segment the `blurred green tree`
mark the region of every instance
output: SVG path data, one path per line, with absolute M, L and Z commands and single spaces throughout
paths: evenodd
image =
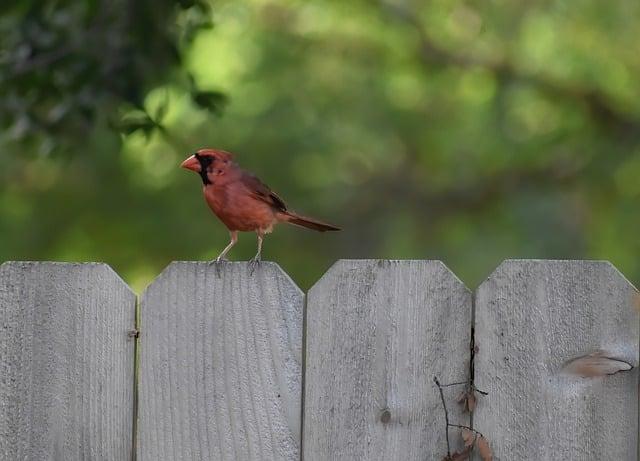
M 3 2 L 0 8 L 0 33 L 3 37 L 0 61 L 0 126 L 5 134 L 4 142 L 14 141 L 30 149 L 46 153 L 59 147 L 69 153 L 80 151 L 78 142 L 100 119 L 112 121 L 115 128 L 127 134 L 140 130 L 148 135 L 161 123 L 162 109 L 150 116 L 144 109 L 143 102 L 147 91 L 155 84 L 167 82 L 180 68 L 184 50 L 198 31 L 212 27 L 209 4 L 202 0 L 162 0 L 158 1 L 102 0 L 72 1 L 48 0 L 14 1 Z M 225 101 L 221 93 L 199 91 L 188 76 L 183 76 L 194 99 L 201 106 L 217 112 Z
M 3 103 L 0 160 L 4 180 L 0 197 L 0 258 L 104 259 L 140 288 L 171 259 L 210 258 L 226 243 L 226 231 L 211 218 L 202 201 L 197 179 L 176 167 L 196 147 L 215 146 L 237 152 L 241 164 L 254 171 L 284 197 L 291 208 L 331 220 L 346 228 L 341 234 L 326 236 L 295 229 L 279 229 L 265 242 L 265 258 L 278 260 L 304 288 L 313 282 L 334 259 L 348 257 L 442 258 L 472 287 L 505 258 L 599 258 L 611 260 L 633 280 L 640 280 L 640 212 L 640 89 L 637 84 L 640 60 L 635 38 L 640 34 L 640 4 L 619 0 L 613 2 L 544 0 L 530 2 L 439 0 L 428 2 L 390 1 L 221 0 L 207 6 L 140 3 L 153 11 L 142 19 L 125 20 L 125 9 L 113 9 L 114 21 L 124 21 L 132 76 L 117 71 L 105 80 L 123 77 L 118 93 L 106 92 L 104 81 L 78 75 L 65 93 L 80 99 L 84 84 L 96 83 L 96 96 L 89 98 L 89 130 L 75 128 L 82 111 L 71 111 L 67 120 L 48 131 L 36 126 L 17 144 L 16 121 L 20 118 Z M 31 142 L 45 136 L 67 145 L 72 157 L 50 155 Z M 52 84 L 44 69 L 41 80 L 24 81 L 23 95 L 38 94 Z M 252 256 L 254 237 L 242 237 L 235 258 Z M 14 26 L 33 2 L 19 1 L 10 10 Z M 11 47 L 3 47 L 1 65 L 23 40 L 13 37 Z M 91 50 L 109 50 L 102 32 Z M 39 96 L 35 101 L 38 114 L 51 104 Z M 231 97 L 222 117 L 218 115 L 224 95 Z M 106 52 L 97 54 L 95 69 L 101 69 Z M 3 75 L 1 91 L 15 91 Z M 185 27 L 191 21 L 217 27 Z M 46 9 L 34 7 L 38 18 Z

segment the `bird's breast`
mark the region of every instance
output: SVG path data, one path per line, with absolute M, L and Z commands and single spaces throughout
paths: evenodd
M 207 186 L 203 189 L 206 202 L 215 215 L 231 230 L 248 231 L 262 230 L 266 232 L 270 231 L 276 221 L 275 213 L 271 206 L 241 188 L 215 186 L 215 184 Z

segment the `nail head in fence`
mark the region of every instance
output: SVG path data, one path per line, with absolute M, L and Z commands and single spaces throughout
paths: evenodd
M 554 459 L 572 460 L 637 459 L 638 409 L 638 363 L 639 315 L 632 303 L 636 290 L 610 263 L 595 261 L 562 261 L 510 260 L 503 263 L 478 289 L 476 299 L 476 343 L 479 347 L 475 362 L 475 379 L 477 387 L 490 393 L 481 399 L 474 417 L 474 426 L 488 438 L 497 460 L 531 460 Z M 629 363 L 637 368 L 607 376 L 585 378 L 566 372 L 566 364 L 570 359 L 599 350 Z
M 138 460 L 206 459 L 225 460 L 292 460 L 299 459 L 303 293 L 275 263 L 263 262 L 252 274 L 247 263 L 224 263 L 217 268 L 206 263 L 179 262 L 171 264 L 145 291 L 141 299 L 140 378 Z
M 467 380 L 471 321 L 471 295 L 461 282 L 439 261 L 340 260 L 308 292 L 307 309 L 307 328 L 303 448 L 305 461 L 336 459 L 395 459 L 412 460 L 441 459 L 446 453 L 444 411 L 433 378 L 436 374 L 443 383 Z M 457 424 L 469 424 L 468 415 L 462 414 L 454 399 L 460 388 L 448 388 L 450 419 Z M 452 436 L 452 448 L 459 448 L 459 437 Z
M 39 459 L 79 460 L 86 459 L 130 460 L 132 447 L 134 343 L 126 334 L 135 322 L 135 296 L 121 279 L 106 265 L 93 263 L 81 264 L 21 262 L 9 262 L 0 267 L 0 460 Z

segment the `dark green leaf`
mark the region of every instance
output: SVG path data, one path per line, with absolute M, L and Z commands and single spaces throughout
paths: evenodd
M 211 112 L 217 114 L 221 113 L 228 101 L 227 95 L 217 91 L 197 91 L 192 93 L 192 98 L 195 103 L 199 106 L 210 111 Z

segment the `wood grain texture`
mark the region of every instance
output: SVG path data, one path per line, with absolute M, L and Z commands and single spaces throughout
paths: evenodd
M 263 262 L 251 276 L 247 263 L 224 263 L 219 273 L 207 263 L 172 263 L 143 294 L 141 304 L 140 375 L 138 456 L 140 460 L 292 460 L 299 459 L 303 294 L 276 264 Z
M 334 265 L 308 293 L 307 314 L 305 396 L 303 443 L 305 461 L 350 460 L 440 460 L 446 453 L 444 413 L 433 377 L 437 376 L 443 384 L 467 380 L 471 319 L 471 295 L 459 280 L 439 261 L 341 260 Z M 468 415 L 463 415 L 454 400 L 461 387 L 445 389 L 452 424 L 468 424 Z M 453 447 L 459 446 L 458 430 L 451 430 Z
M 135 297 L 122 280 L 106 264 L 83 264 L 11 262 L 0 265 L 0 460 L 127 460 L 131 459 L 133 408 L 134 344 L 127 332 L 134 326 Z
M 638 363 L 639 315 L 632 302 L 635 290 L 613 266 L 605 262 L 583 261 L 533 261 L 505 261 L 478 289 L 476 300 L 476 343 L 479 348 L 475 364 L 475 384 L 490 394 L 480 399 L 474 418 L 474 427 L 486 435 L 498 460 L 637 460 L 638 408 L 638 368 L 608 376 L 585 378 L 563 373 L 563 364 L 574 358 L 600 349 L 637 367 Z

